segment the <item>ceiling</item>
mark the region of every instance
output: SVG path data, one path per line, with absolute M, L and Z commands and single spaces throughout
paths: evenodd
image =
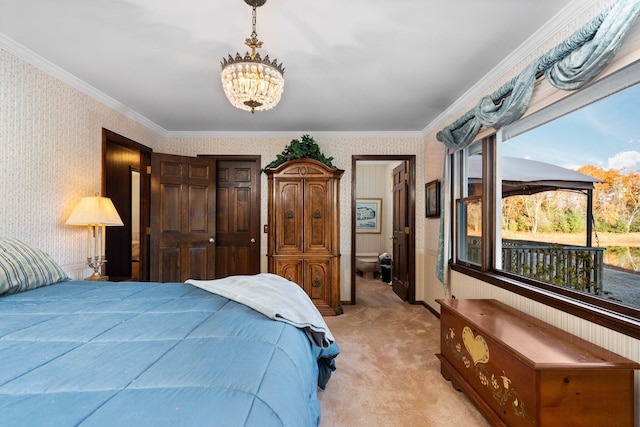
M 516 53 L 525 42 L 531 44 L 534 35 L 568 12 L 570 0 L 321 0 L 271 0 L 257 10 L 257 34 L 264 43 L 260 53 L 285 64 L 285 88 L 280 104 L 272 110 L 253 114 L 236 109 L 225 99 L 220 80 L 220 60 L 228 55 L 248 51 L 243 41 L 251 34 L 251 8 L 241 0 L 0 0 L 0 33 L 44 63 L 49 62 L 167 132 L 354 132 L 367 133 L 420 132 L 479 82 Z

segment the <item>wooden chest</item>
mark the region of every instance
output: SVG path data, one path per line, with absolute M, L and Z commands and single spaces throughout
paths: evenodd
M 454 300 L 437 300 L 441 307 L 441 346 L 439 355 L 442 375 L 465 393 L 493 426 L 600 426 L 607 427 L 634 425 L 634 394 L 633 371 L 640 368 L 639 364 L 595 345 L 494 300 Z

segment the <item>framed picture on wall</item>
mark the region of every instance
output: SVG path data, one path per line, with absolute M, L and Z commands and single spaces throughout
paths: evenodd
M 382 213 L 381 211 L 382 199 L 356 199 L 356 233 L 381 233 L 381 217 Z
M 435 180 L 425 184 L 426 206 L 426 217 L 440 217 L 440 182 L 437 180 Z

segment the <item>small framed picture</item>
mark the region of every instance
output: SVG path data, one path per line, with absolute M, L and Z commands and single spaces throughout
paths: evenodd
M 440 216 L 440 182 L 437 180 L 435 180 L 425 184 L 426 206 L 426 216 L 427 218 Z
M 381 233 L 381 209 L 382 199 L 356 199 L 356 233 Z

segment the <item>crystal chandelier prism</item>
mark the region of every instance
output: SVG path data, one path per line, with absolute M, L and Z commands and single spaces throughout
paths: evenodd
M 276 60 L 270 61 L 268 54 L 263 58 L 255 50 L 262 47 L 263 42 L 258 39 L 256 28 L 256 8 L 265 4 L 267 0 L 244 0 L 246 4 L 252 6 L 252 34 L 245 41 L 246 45 L 251 48 L 251 53 L 246 53 L 243 57 L 237 52 L 235 58 L 230 55 L 221 61 L 221 79 L 224 91 L 231 104 L 240 109 L 253 112 L 269 110 L 277 105 L 281 98 L 284 85 L 284 69 L 283 64 L 278 64 Z

